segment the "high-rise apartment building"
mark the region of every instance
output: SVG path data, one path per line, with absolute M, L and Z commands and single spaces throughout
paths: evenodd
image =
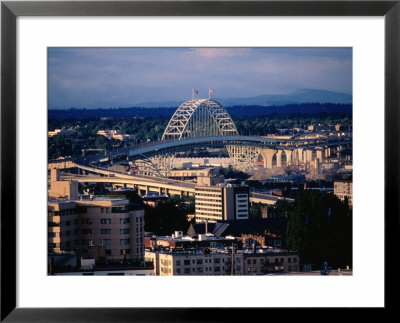
M 101 260 L 141 260 L 144 256 L 144 211 L 141 207 L 130 205 L 125 196 L 91 196 L 87 198 L 77 197 L 78 183 L 73 181 L 60 181 L 56 169 L 52 173 L 51 187 L 49 191 L 48 210 L 48 253 L 59 252 L 72 252 L 84 256 L 92 256 Z

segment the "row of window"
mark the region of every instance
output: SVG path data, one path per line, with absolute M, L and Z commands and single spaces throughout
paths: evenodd
M 196 194 L 195 198 L 197 202 L 199 200 L 204 201 L 208 201 L 221 202 L 222 200 L 222 196 L 220 195 L 212 194 L 200 193 L 196 193 Z
M 111 213 L 128 213 L 128 209 L 125 207 L 112 207 L 111 209 Z M 101 213 L 110 213 L 110 208 L 101 208 Z
M 48 245 L 49 249 L 61 248 L 61 247 L 65 248 L 69 248 L 73 246 L 77 247 L 81 246 L 80 245 L 79 241 L 82 245 L 89 246 L 93 244 L 93 240 L 83 239 L 80 241 L 79 240 L 69 241 L 65 242 L 65 244 L 55 243 L 49 242 Z M 111 245 L 111 239 L 103 239 L 100 243 L 104 246 Z M 121 239 L 120 242 L 121 245 L 125 245 L 129 244 L 129 239 Z M 120 249 L 122 255 L 122 251 L 125 250 L 125 254 L 130 254 L 132 250 L 128 249 Z M 111 255 L 111 251 L 110 249 L 106 249 L 106 255 Z M 137 247 L 136 251 L 139 255 L 141 249 L 139 248 L 141 247 Z
M 214 264 L 225 263 L 231 263 L 231 259 L 230 258 L 206 258 L 203 262 L 203 258 L 199 258 L 201 259 L 191 259 L 193 260 L 187 259 L 183 260 L 183 265 L 198 264 L 209 263 L 210 265 L 213 261 Z M 182 260 L 176 260 L 175 263 L 176 266 L 180 266 L 182 262 L 180 261 Z M 169 260 L 168 263 L 165 260 L 165 265 L 171 265 L 171 260 Z M 235 260 L 238 262 L 239 261 L 239 257 Z
M 218 203 L 215 202 L 217 201 L 212 201 L 208 202 L 204 201 L 206 203 L 198 202 L 196 200 L 196 206 L 202 206 L 202 205 L 206 206 L 221 207 L 222 207 L 222 202 Z
M 112 244 L 112 240 L 116 240 L 114 239 L 101 239 L 101 245 L 105 246 L 106 245 L 110 245 Z M 93 245 L 95 241 L 87 239 L 82 239 L 81 242 L 84 245 Z M 120 239 L 120 243 L 121 245 L 125 245 L 130 244 L 130 239 Z M 141 238 L 141 242 L 143 241 Z
M 219 219 L 222 217 L 222 212 L 220 213 L 206 213 L 202 212 L 198 211 L 200 212 L 196 212 L 196 218 L 201 219 L 206 219 L 214 217 L 214 218 Z
M 89 235 L 93 234 L 93 230 L 91 229 L 82 229 L 82 234 Z M 111 234 L 111 229 L 101 229 L 100 232 L 100 234 Z M 120 234 L 128 234 L 130 233 L 130 229 L 128 228 L 124 228 L 126 229 L 120 229 Z
M 222 208 L 216 208 L 200 207 L 196 206 L 196 213 L 199 212 L 203 211 L 203 212 L 207 211 L 214 212 L 214 213 L 218 212 L 222 213 Z
M 229 270 L 229 268 L 222 267 L 222 269 L 220 266 L 218 266 L 214 267 L 214 269 L 211 267 L 200 267 L 194 268 L 196 267 L 190 268 L 183 268 L 183 273 L 185 274 L 196 273 L 210 272 L 208 273 L 215 272 L 221 272 L 221 269 L 223 270 L 222 271 Z M 169 268 L 161 268 L 161 271 L 165 273 L 167 273 L 165 272 L 171 273 L 171 269 Z M 182 272 L 180 268 L 177 268 L 176 271 L 177 274 L 181 274 Z M 239 265 L 237 268 L 237 271 L 240 271 L 241 267 Z
M 82 224 L 86 224 L 90 225 L 93 224 L 93 219 L 89 218 L 87 218 L 80 220 L 77 219 L 73 221 L 75 225 Z M 110 224 L 112 223 L 112 219 L 110 218 L 101 218 L 100 221 L 101 224 Z M 120 224 L 128 224 L 130 223 L 130 219 L 128 218 L 122 218 L 120 219 L 119 220 Z M 57 226 L 61 225 L 59 223 L 49 222 L 49 226 Z M 136 218 L 136 223 L 142 223 L 142 217 L 138 217 L 140 218 Z M 69 220 L 64 222 L 64 225 L 69 226 L 67 225 L 71 225 L 71 221 Z M 113 221 L 117 220 L 119 219 L 113 219 Z
M 259 258 L 259 263 L 262 264 L 266 263 L 266 264 L 270 263 L 270 259 L 268 258 Z M 254 259 L 247 259 L 247 264 L 249 265 L 253 263 L 253 264 L 257 264 L 257 258 L 252 258 Z M 275 258 L 274 261 L 275 264 L 282 263 L 284 262 L 284 258 Z M 295 257 L 291 258 L 287 258 L 287 262 L 290 263 L 292 262 L 292 258 L 293 259 L 293 263 L 297 263 L 297 258 Z
M 60 216 L 71 215 L 76 214 L 76 210 L 74 209 L 70 209 L 66 210 L 54 211 L 49 211 L 48 214 L 50 216 Z

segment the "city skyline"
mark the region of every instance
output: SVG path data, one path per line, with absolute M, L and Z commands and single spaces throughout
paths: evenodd
M 48 104 L 50 109 L 69 108 L 92 108 L 125 107 L 149 102 L 168 101 L 184 101 L 191 97 L 192 87 L 199 91 L 199 97 L 208 97 L 208 88 L 215 89 L 214 98 L 230 98 L 249 97 L 267 94 L 283 94 L 306 88 L 352 94 L 352 48 L 346 48 L 48 48 Z

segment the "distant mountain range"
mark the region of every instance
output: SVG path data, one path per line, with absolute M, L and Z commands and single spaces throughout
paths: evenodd
M 352 104 L 352 95 L 344 93 L 334 92 L 325 90 L 307 89 L 302 89 L 286 94 L 269 94 L 243 98 L 229 98 L 227 99 L 215 97 L 215 100 L 222 104 L 224 107 L 243 106 L 281 106 L 291 104 L 314 103 Z M 183 103 L 179 101 L 166 101 L 162 102 L 146 102 L 133 105 L 133 107 L 146 107 L 150 108 L 159 107 L 177 107 Z

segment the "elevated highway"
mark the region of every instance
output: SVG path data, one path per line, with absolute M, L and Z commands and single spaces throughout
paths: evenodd
M 202 148 L 206 147 L 225 146 L 255 146 L 262 149 L 269 148 L 279 150 L 288 150 L 301 148 L 304 149 L 312 149 L 316 147 L 333 147 L 352 143 L 352 138 L 348 136 L 338 136 L 324 137 L 309 139 L 277 139 L 268 137 L 246 136 L 235 135 L 233 136 L 215 136 L 191 138 L 179 140 L 161 141 L 125 148 L 110 151 L 106 154 L 98 154 L 90 156 L 78 158 L 75 163 L 82 164 L 86 164 L 103 159 L 105 156 L 111 158 L 125 157 L 132 160 L 140 158 L 163 154 L 173 153 L 187 150 L 191 148 L 201 147 Z
M 191 183 L 168 179 L 149 176 L 143 176 L 120 174 L 117 172 L 101 170 L 102 174 L 107 176 L 66 174 L 62 174 L 61 178 L 65 180 L 73 180 L 82 183 L 106 183 L 119 185 L 130 188 L 135 188 L 148 194 L 151 192 L 156 192 L 159 194 L 174 194 L 182 196 L 194 196 L 195 192 L 195 183 Z M 250 196 L 249 198 L 250 202 L 261 203 L 271 205 L 273 205 L 282 198 L 276 196 L 259 193 L 250 192 Z M 293 199 L 285 199 L 290 202 L 293 202 Z M 93 169 L 86 168 L 88 171 Z

